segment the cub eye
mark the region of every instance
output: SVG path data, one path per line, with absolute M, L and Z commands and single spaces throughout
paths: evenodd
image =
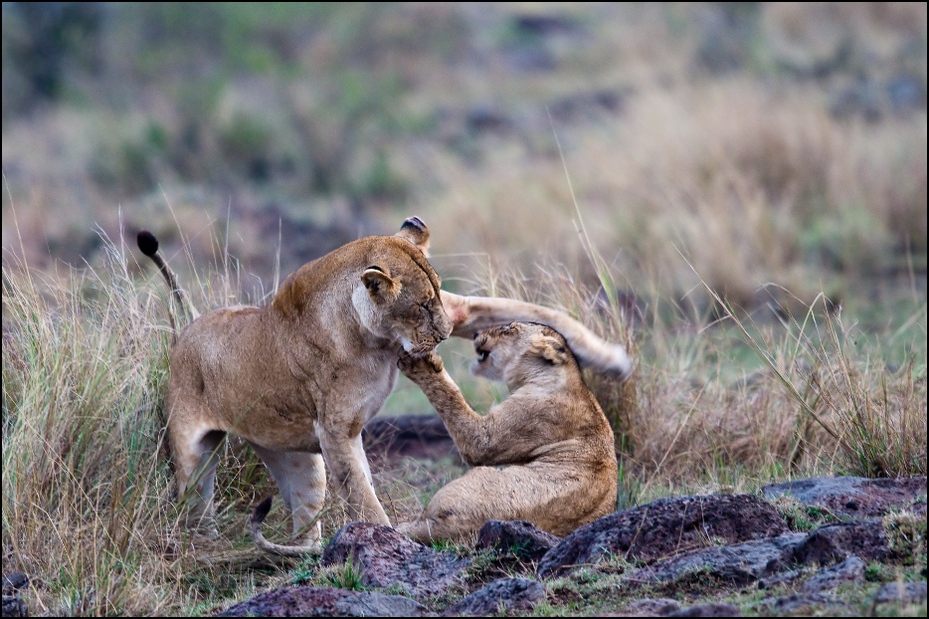
M 478 355 L 478 362 L 483 362 L 487 360 L 489 355 L 489 351 L 484 349 L 480 349 L 477 351 Z

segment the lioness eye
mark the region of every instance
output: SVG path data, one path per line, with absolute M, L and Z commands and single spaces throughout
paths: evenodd
M 482 349 L 481 349 L 477 351 L 478 353 L 478 362 L 482 362 L 486 361 L 489 355 L 489 351 Z

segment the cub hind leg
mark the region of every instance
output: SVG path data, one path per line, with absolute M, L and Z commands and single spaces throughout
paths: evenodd
M 554 518 L 552 507 L 562 501 L 569 501 L 577 486 L 555 466 L 535 467 L 513 465 L 502 468 L 478 466 L 440 489 L 426 507 L 422 516 L 415 521 L 398 525 L 396 530 L 421 543 L 427 543 L 439 539 L 459 541 L 469 541 L 488 520 L 526 520 L 551 533 Z

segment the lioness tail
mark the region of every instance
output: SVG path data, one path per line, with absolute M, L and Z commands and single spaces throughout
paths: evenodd
M 306 546 L 280 545 L 269 541 L 263 536 L 260 530 L 261 525 L 270 511 L 273 498 L 269 496 L 256 507 L 248 523 L 248 533 L 258 547 L 267 552 L 281 556 L 304 556 L 311 553 L 319 552 L 320 546 L 317 544 Z
M 178 285 L 176 274 L 171 269 L 158 251 L 159 243 L 156 237 L 150 232 L 143 229 L 138 232 L 137 237 L 138 246 L 141 252 L 152 260 L 160 270 L 177 302 L 182 311 L 189 315 L 191 320 L 198 318 L 199 314 L 196 309 L 190 302 L 185 293 Z M 169 311 L 169 317 L 176 337 L 178 330 L 173 314 Z

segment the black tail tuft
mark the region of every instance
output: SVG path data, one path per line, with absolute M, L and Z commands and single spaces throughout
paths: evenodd
M 270 511 L 272 504 L 273 496 L 269 496 L 260 503 L 255 509 L 251 517 L 251 521 L 258 524 L 262 523 L 265 519 Z
M 158 240 L 156 238 L 151 232 L 143 229 L 138 231 L 137 238 L 138 246 L 142 253 L 150 257 L 154 256 L 158 250 L 159 246 Z

